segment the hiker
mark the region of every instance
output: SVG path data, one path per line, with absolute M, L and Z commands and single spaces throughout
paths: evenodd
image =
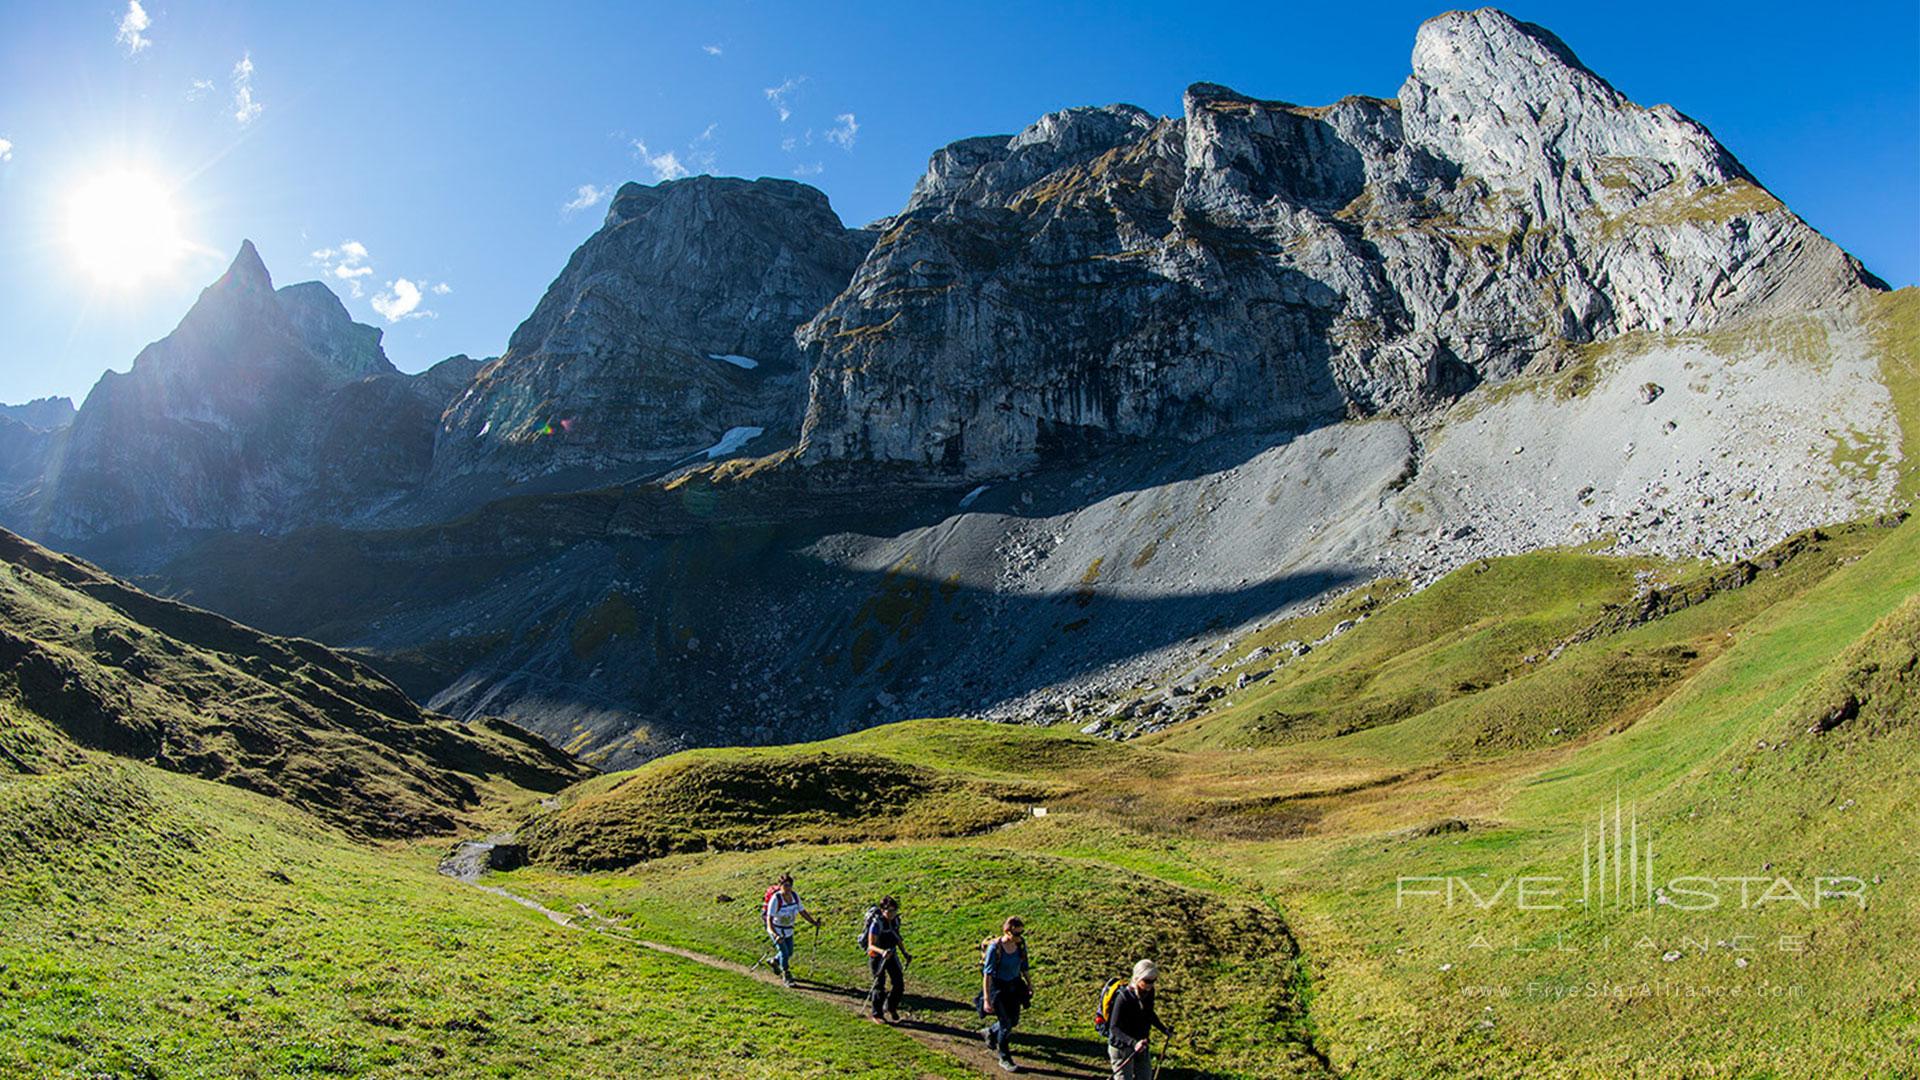
M 1134 965 L 1131 981 L 1118 989 L 1113 996 L 1107 1018 L 1108 1054 L 1113 1080 L 1150 1080 L 1154 1076 L 1148 1038 L 1155 1027 L 1170 1038 L 1174 1031 L 1158 1017 L 1154 1002 L 1154 987 L 1157 980 L 1157 966 L 1152 960 L 1142 959 Z
M 995 1017 L 995 1022 L 981 1032 L 988 1046 L 997 1053 L 999 1066 L 1008 1073 L 1020 1071 L 1010 1055 L 1010 1037 L 1018 1023 L 1021 1011 L 1031 1000 L 1031 985 L 1028 975 L 1029 967 L 1023 920 L 1010 916 L 1003 925 L 1002 933 L 983 942 L 983 988 L 980 1007 L 983 1015 L 990 1013 Z
M 795 922 L 797 917 L 807 919 L 817 930 L 822 922 L 807 910 L 794 888 L 792 875 L 783 873 L 774 889 L 769 891 L 763 912 L 765 927 L 774 944 L 776 952 L 776 966 L 786 987 L 796 986 L 791 973 L 791 961 L 794 949 Z
M 899 1007 L 904 991 L 904 963 L 910 963 L 912 958 L 901 937 L 898 898 L 888 896 L 870 913 L 863 935 L 872 982 L 868 997 L 872 1021 L 899 1023 Z

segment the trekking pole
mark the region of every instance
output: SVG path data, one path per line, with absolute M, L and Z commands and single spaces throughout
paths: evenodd
M 1177 1036 L 1169 1036 L 1161 1055 L 1154 1060 L 1152 1080 L 1158 1080 L 1161 1071 L 1164 1067 L 1166 1055 L 1170 1053 L 1171 1047 Z

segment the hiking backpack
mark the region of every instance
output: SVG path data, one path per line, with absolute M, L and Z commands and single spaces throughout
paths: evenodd
M 870 905 L 866 910 L 861 921 L 861 927 L 855 940 L 856 945 L 864 954 L 867 947 L 868 936 L 876 916 L 880 910 L 879 905 Z
M 1121 989 L 1128 985 L 1129 980 L 1124 978 L 1112 978 L 1105 983 L 1100 993 L 1094 1017 L 1094 1028 L 1102 1038 L 1110 1038 L 1113 1007 Z

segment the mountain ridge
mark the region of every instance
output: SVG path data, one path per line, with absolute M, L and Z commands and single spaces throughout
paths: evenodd
M 1193 661 L 1194 644 L 1322 602 L 1329 590 L 1385 577 L 1423 584 L 1473 559 L 1569 544 L 1675 558 L 1739 558 L 1800 529 L 1892 508 L 1903 423 L 1872 328 L 1885 286 L 1784 207 L 1708 131 L 1672 108 L 1632 104 L 1549 32 L 1489 9 L 1444 15 L 1421 26 L 1400 95 L 1305 107 L 1196 82 L 1172 118 L 1120 104 L 1059 110 L 1010 135 L 968 138 L 935 150 L 900 214 L 850 230 L 819 191 L 794 181 L 699 177 L 623 188 L 497 358 L 403 377 L 319 284 L 276 289 L 250 243 L 221 283 L 127 375 L 106 377 L 69 434 L 31 443 L 3 517 L 153 586 L 264 625 L 383 657 L 417 697 L 463 717 L 498 714 L 618 764 L 699 742 L 828 735 L 911 714 L 1066 715 L 1088 723 L 1125 684 Z M 272 384 L 208 376 L 235 368 L 233 341 L 270 343 Z M 105 433 L 125 427 L 139 460 L 116 458 Z

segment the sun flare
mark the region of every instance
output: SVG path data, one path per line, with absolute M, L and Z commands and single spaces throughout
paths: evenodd
M 170 271 L 188 251 L 168 187 L 149 174 L 129 169 L 100 174 L 78 186 L 69 203 L 68 238 L 73 256 L 85 271 L 103 284 L 128 287 Z

